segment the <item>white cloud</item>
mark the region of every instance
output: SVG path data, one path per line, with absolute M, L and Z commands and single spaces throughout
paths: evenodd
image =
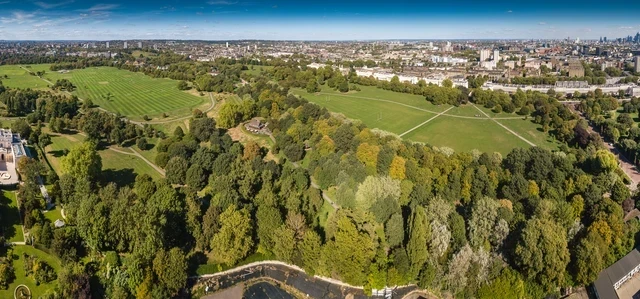
M 13 11 L 12 17 L 8 18 L 6 17 L 2 17 L 0 18 L 0 22 L 7 24 L 8 23 L 13 23 L 22 24 L 28 22 L 32 22 L 35 15 L 36 14 L 30 14 L 18 11 L 14 12 Z
M 77 11 L 87 12 L 100 11 L 106 11 L 114 9 L 119 7 L 121 5 L 117 4 L 97 4 L 87 9 L 82 9 Z
M 512 13 L 513 11 L 512 10 L 508 10 L 507 13 Z
M 69 1 L 65 1 L 56 3 L 48 3 L 40 1 L 33 3 L 43 9 L 49 9 L 70 4 L 74 2 L 74 0 L 67 0 Z
M 539 22 L 538 25 L 546 25 L 546 22 Z
M 621 26 L 617 29 L 624 30 L 630 30 L 634 28 L 635 27 L 629 26 Z
M 234 5 L 239 3 L 236 1 L 217 0 L 216 0 L 206 2 L 210 5 Z

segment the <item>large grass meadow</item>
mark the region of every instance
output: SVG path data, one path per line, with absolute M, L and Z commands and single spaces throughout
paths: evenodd
M 78 88 L 72 93 L 83 99 L 89 99 L 96 105 L 110 111 L 115 112 L 134 120 L 142 120 L 145 115 L 151 118 L 160 118 L 166 113 L 169 118 L 187 116 L 196 108 L 205 109 L 210 106 L 209 95 L 200 96 L 193 92 L 180 91 L 177 87 L 179 81 L 162 78 L 153 78 L 141 73 L 122 70 L 112 67 L 98 67 L 74 70 L 66 72 L 54 72 L 49 70 L 50 64 L 41 64 L 39 65 L 10 65 L 0 66 L 0 80 L 5 86 L 15 88 L 48 89 L 51 84 L 46 81 L 53 83 L 60 79 L 68 79 Z M 29 71 L 45 71 L 45 75 L 41 78 L 30 74 Z
M 145 115 L 154 118 L 159 118 L 163 113 L 167 113 L 169 117 L 183 116 L 188 115 L 196 108 L 209 105 L 208 95 L 200 96 L 178 90 L 178 81 L 164 78 L 152 78 L 142 73 L 132 72 L 111 67 L 99 67 L 73 70 L 66 73 L 52 72 L 47 73 L 44 77 L 53 82 L 59 79 L 69 79 L 77 88 L 74 94 L 83 99 L 89 99 L 96 105 L 113 112 L 117 112 L 132 119 L 141 119 Z
M 31 75 L 30 72 L 44 71 L 49 72 L 50 64 L 42 64 L 40 65 L 31 65 L 27 66 L 11 65 L 6 65 L 0 66 L 0 80 L 4 86 L 8 87 L 25 89 L 29 88 L 34 89 L 49 89 L 49 84 L 40 78 L 34 75 Z
M 347 93 L 341 93 L 324 86 L 321 92 L 311 94 L 302 89 L 292 89 L 292 93 L 302 96 L 308 100 L 326 108 L 330 111 L 343 114 L 348 118 L 360 120 L 369 127 L 376 128 L 400 135 L 404 133 L 403 138 L 432 145 L 449 147 L 457 151 L 469 151 L 475 149 L 485 152 L 499 152 L 504 155 L 517 147 L 530 147 L 525 141 L 508 131 L 492 120 L 488 118 L 472 105 L 465 105 L 458 107 L 447 105 L 436 106 L 427 101 L 423 96 L 400 93 L 379 89 L 375 87 L 359 86 L 362 91 L 351 91 Z M 479 107 L 482 111 L 486 112 L 497 121 L 538 146 L 550 149 L 557 149 L 558 145 L 550 136 L 541 130 L 541 126 L 514 114 L 501 113 L 497 114 L 483 107 Z

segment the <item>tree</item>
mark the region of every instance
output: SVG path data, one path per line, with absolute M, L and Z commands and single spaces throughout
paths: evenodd
M 595 166 L 598 171 L 603 172 L 610 172 L 614 170 L 618 166 L 618 162 L 615 156 L 610 152 L 606 150 L 597 150 L 595 158 Z
M 325 261 L 340 277 L 344 281 L 350 284 L 360 285 L 365 283 L 368 274 L 362 269 L 368 269 L 369 264 L 375 255 L 375 249 L 374 244 L 370 236 L 359 232 L 353 222 L 345 215 L 339 215 L 336 224 L 336 230 L 333 240 L 329 241 L 325 247 Z
M 190 89 L 190 87 L 188 83 L 185 81 L 183 80 L 178 83 L 178 89 L 181 90 L 186 90 Z
M 376 202 L 388 198 L 397 202 L 401 194 L 400 181 L 387 177 L 369 176 L 358 186 L 358 190 L 356 193 L 356 205 L 363 211 L 368 211 Z
M 531 218 L 526 224 L 521 235 L 521 239 L 516 246 L 515 251 L 515 260 L 525 275 L 541 284 L 546 290 L 550 291 L 560 284 L 564 283 L 564 276 L 567 265 L 569 261 L 569 251 L 567 247 L 567 242 L 565 230 L 550 219 Z
M 318 263 L 321 257 L 321 240 L 319 235 L 314 231 L 311 230 L 306 232 L 300 244 L 298 249 L 302 260 L 303 266 L 306 272 L 310 275 L 314 275 L 318 266 Z
M 274 231 L 280 227 L 283 223 L 282 217 L 279 210 L 277 208 L 263 204 L 258 206 L 258 209 L 256 213 L 257 225 L 257 234 L 260 244 L 260 249 L 262 250 L 271 251 L 274 245 Z
M 216 123 L 214 119 L 206 117 L 202 117 L 200 118 L 195 118 L 190 120 L 189 129 L 191 135 L 201 142 L 205 142 L 209 140 L 212 135 L 217 135 L 218 133 L 216 127 Z
M 21 138 L 27 140 L 28 140 L 30 136 L 32 131 L 31 127 L 27 121 L 21 118 L 20 118 L 11 125 L 11 130 L 16 133 L 20 134 Z
M 136 144 L 139 149 L 144 151 L 146 150 L 148 145 L 147 140 L 145 137 L 141 137 L 137 139 Z
M 525 298 L 525 290 L 524 283 L 517 272 L 507 267 L 503 269 L 498 277 L 489 283 L 484 285 L 478 289 L 478 299 L 505 298 L 521 299 Z
M 61 161 L 63 172 L 70 175 L 78 180 L 87 180 L 93 183 L 100 174 L 102 167 L 101 157 L 96 150 L 96 145 L 92 142 L 88 141 L 81 144 L 81 145 L 71 150 L 68 155 L 62 158 Z
M 153 269 L 161 285 L 165 287 L 169 291 L 172 296 L 176 295 L 180 289 L 181 289 L 186 285 L 187 277 L 187 263 L 185 255 L 180 248 L 174 247 L 168 251 L 162 250 L 159 251 L 153 261 Z
M 582 285 L 586 285 L 595 281 L 602 270 L 605 266 L 605 259 L 607 255 L 607 245 L 597 231 L 590 229 L 586 236 L 580 240 L 575 253 L 575 262 L 574 271 L 577 282 Z
M 177 126 L 173 134 L 176 138 L 181 139 L 183 138 L 185 134 L 181 126 Z
M 399 156 L 395 156 L 392 161 L 390 167 L 389 172 L 389 176 L 394 179 L 400 180 L 404 180 L 405 178 L 405 159 Z
M 310 79 L 307 84 L 306 87 L 307 92 L 310 93 L 320 92 L 320 87 L 316 79 Z
M 218 117 L 218 125 L 221 127 L 226 129 L 235 127 L 242 121 L 243 117 L 240 105 L 233 103 L 229 102 L 225 102 L 222 106 L 219 112 Z
M 172 184 L 184 184 L 187 173 L 189 166 L 187 161 L 181 157 L 177 156 L 170 159 L 167 164 L 165 168 L 166 172 L 167 181 Z
M 246 210 L 238 210 L 233 206 L 229 206 L 219 217 L 219 222 L 221 225 L 219 232 L 215 234 L 211 242 L 211 247 L 217 260 L 230 266 L 234 265 L 236 262 L 245 257 L 253 245 L 253 241 L 251 237 L 251 220 Z
M 404 221 L 401 213 L 397 213 L 392 215 L 390 219 L 387 222 L 385 226 L 385 234 L 390 247 L 395 247 L 401 245 L 404 240 Z
M 613 186 L 611 191 L 611 195 L 610 198 L 614 201 L 621 204 L 626 199 L 630 198 L 630 192 L 626 185 L 623 183 L 621 179 L 616 179 L 616 181 Z
M 295 231 L 289 228 L 286 225 L 282 225 L 278 228 L 272 232 L 274 241 L 273 252 L 277 259 L 288 263 L 292 262 L 293 256 L 296 248 Z
M 429 232 L 430 230 L 427 223 L 426 214 L 424 210 L 421 206 L 415 206 L 412 211 L 411 220 L 411 224 L 409 233 L 409 237 L 406 249 L 411 265 L 411 269 L 413 274 L 412 277 L 415 277 L 422 267 L 428 258 L 427 243 L 429 239 Z
M 207 179 L 207 175 L 200 165 L 194 164 L 189 167 L 186 173 L 186 178 L 185 183 L 196 190 L 202 190 L 206 184 Z
M 468 227 L 469 231 L 469 237 L 471 245 L 475 248 L 486 246 L 488 246 L 489 237 L 490 237 L 495 227 L 499 204 L 493 199 L 485 196 L 474 201 Z

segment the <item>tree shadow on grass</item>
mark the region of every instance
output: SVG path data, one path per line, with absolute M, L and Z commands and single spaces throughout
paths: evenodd
M 21 221 L 19 214 L 18 208 L 16 206 L 12 206 L 12 200 L 4 195 L 4 193 L 0 193 L 0 214 L 3 217 L 0 217 L 0 230 L 2 234 L 6 239 L 6 242 L 18 233 L 14 226 L 15 225 L 20 225 Z
M 126 186 L 133 187 L 137 175 L 132 168 L 127 168 L 123 169 L 107 169 L 102 171 L 102 177 L 101 179 L 102 185 L 106 185 L 112 182 L 116 184 L 119 188 Z
M 55 150 L 53 151 L 52 151 L 47 152 L 53 156 L 53 157 L 58 158 L 65 156 L 65 154 L 63 150 Z

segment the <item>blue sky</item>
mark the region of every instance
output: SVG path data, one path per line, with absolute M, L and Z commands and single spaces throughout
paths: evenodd
M 294 0 L 247 1 L 239 0 L 131 0 L 127 1 L 117 0 L 0 0 L 0 40 L 88 40 L 139 39 L 195 39 L 218 40 L 253 39 L 286 40 L 416 39 L 556 38 L 577 37 L 583 39 L 596 39 L 601 36 L 618 37 L 634 34 L 640 30 L 640 1 L 544 0 L 520 2 L 516 0 L 475 1 L 463 0 L 456 1 L 356 0 L 328 0 L 324 1 Z

